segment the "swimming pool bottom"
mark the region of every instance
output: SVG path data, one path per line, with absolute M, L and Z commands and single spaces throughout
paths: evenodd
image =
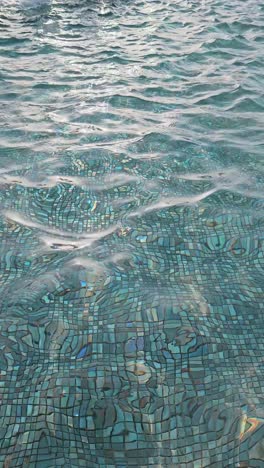
M 258 411 L 262 403 L 263 325 L 262 321 L 263 299 L 260 282 L 262 254 L 261 245 L 257 238 L 261 236 L 261 225 L 257 217 L 243 217 L 233 208 L 229 212 L 207 205 L 203 207 L 172 207 L 147 213 L 143 216 L 129 217 L 88 247 L 83 245 L 76 250 L 63 240 L 49 238 L 49 249 L 44 249 L 38 225 L 27 226 L 7 215 L 1 223 L 7 245 L 23 246 L 22 255 L 9 255 L 3 242 L 1 262 L 4 267 L 5 295 L 1 321 L 1 462 L 5 467 L 32 466 L 81 466 L 185 466 L 189 467 L 262 466 L 264 421 Z M 63 220 L 72 215 L 57 210 L 54 216 L 54 229 L 58 228 L 57 212 Z M 16 279 L 16 290 L 11 286 Z

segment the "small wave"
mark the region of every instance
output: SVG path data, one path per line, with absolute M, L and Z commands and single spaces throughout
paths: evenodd
M 5 218 L 20 225 L 36 230 L 37 232 L 49 234 L 47 235 L 40 235 L 40 237 L 45 243 L 45 244 L 51 248 L 64 250 L 78 248 L 89 247 L 95 242 L 114 232 L 118 229 L 118 226 L 112 226 L 106 230 L 98 231 L 80 235 L 76 233 L 67 231 L 62 231 L 53 228 L 47 225 L 35 222 L 17 212 L 13 211 L 3 211 L 2 213 Z

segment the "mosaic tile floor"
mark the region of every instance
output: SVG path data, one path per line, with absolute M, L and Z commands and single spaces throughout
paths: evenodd
M 53 189 L 28 190 L 26 199 L 18 197 L 21 187 L 13 187 L 14 209 L 6 212 L 1 222 L 3 303 L 1 318 L 1 461 L 4 466 L 70 466 L 191 466 L 248 466 L 249 459 L 253 460 L 250 466 L 262 466 L 264 425 L 263 402 L 263 318 L 261 313 L 264 309 L 263 284 L 263 244 L 260 240 L 263 233 L 263 222 L 256 207 L 255 216 L 240 216 L 240 199 L 235 206 L 223 209 L 202 204 L 198 207 L 173 206 L 141 215 L 135 214 L 124 216 L 122 225 L 112 224 L 117 214 L 115 201 L 123 197 L 122 185 L 104 202 L 105 196 L 103 192 L 92 200 L 90 192 L 75 187 L 69 194 L 69 185 L 61 183 L 56 193 Z M 69 240 L 58 234 L 76 221 L 83 227 L 83 232 Z M 55 237 L 40 237 L 40 223 L 44 217 Z M 98 239 L 88 237 L 89 223 L 96 223 L 102 230 Z M 73 171 L 71 176 L 84 176 L 84 169 Z M 3 202 L 11 195 L 2 190 Z M 17 215 L 23 204 L 24 219 Z M 45 199 L 45 204 L 39 205 L 40 196 Z
M 259 32 L 264 23 L 263 10 L 254 2 L 233 2 L 231 11 L 227 4 L 152 1 L 110 4 L 75 2 L 41 2 L 41 10 L 17 9 L 15 0 L 0 6 L 0 62 L 0 300 L 0 468 L 148 467 L 159 468 L 264 468 L 264 281 L 263 150 L 260 146 L 262 93 L 260 84 L 263 43 Z M 247 14 L 253 12 L 255 24 Z

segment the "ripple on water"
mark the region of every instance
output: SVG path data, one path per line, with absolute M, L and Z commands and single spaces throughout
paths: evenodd
M 0 6 L 0 297 L 0 342 L 1 406 L 0 465 L 6 468 L 22 466 L 69 467 L 150 467 L 259 467 L 263 465 L 263 316 L 263 178 L 263 107 L 264 58 L 263 39 L 264 11 L 261 2 L 250 0 L 229 2 L 170 0 L 126 0 L 2 0 Z

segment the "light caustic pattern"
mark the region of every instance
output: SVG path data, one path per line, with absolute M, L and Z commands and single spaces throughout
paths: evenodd
M 5 468 L 104 467 L 167 467 L 187 468 L 264 467 L 264 394 L 263 155 L 264 12 L 262 2 L 157 0 L 116 2 L 3 0 L 0 6 L 0 296 L 0 466 Z

